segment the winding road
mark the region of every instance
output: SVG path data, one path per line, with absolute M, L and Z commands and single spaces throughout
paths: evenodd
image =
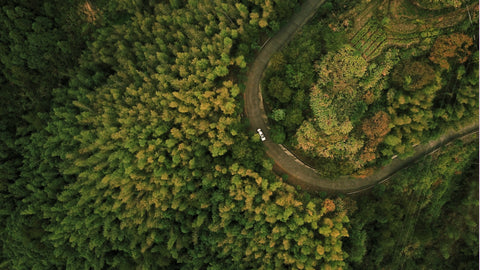
M 264 107 L 260 87 L 261 79 L 271 57 L 292 39 L 297 31 L 315 14 L 317 9 L 323 4 L 325 0 L 306 0 L 285 26 L 263 46 L 251 65 L 247 75 L 246 89 L 244 94 L 245 106 L 245 112 L 253 130 L 262 129 L 267 139 L 264 143 L 267 155 L 274 160 L 274 170 L 278 175 L 287 174 L 289 183 L 301 186 L 304 190 L 352 194 L 366 190 L 379 183 L 383 182 L 395 173 L 409 165 L 425 155 L 431 153 L 440 147 L 454 140 L 478 131 L 479 126 L 477 122 L 458 130 L 449 131 L 439 138 L 426 144 L 417 146 L 414 155 L 404 160 L 396 159 L 386 166 L 378 170 L 372 175 L 362 178 L 357 178 L 349 176 L 344 176 L 334 179 L 328 179 L 319 175 L 316 170 L 308 166 L 298 159 L 287 149 L 282 145 L 272 142 L 269 137 L 268 121 Z

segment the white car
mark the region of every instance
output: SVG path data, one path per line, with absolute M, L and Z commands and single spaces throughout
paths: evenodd
M 266 139 L 266 138 L 264 134 L 260 128 L 258 130 L 257 128 L 257 133 L 260 135 L 261 141 L 265 141 Z

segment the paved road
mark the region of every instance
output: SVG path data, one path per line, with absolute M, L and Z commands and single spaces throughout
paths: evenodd
M 264 143 L 267 155 L 275 161 L 274 170 L 277 174 L 288 174 L 288 180 L 291 184 L 298 185 L 307 190 L 347 193 L 356 193 L 367 189 L 387 179 L 392 175 L 423 156 L 434 151 L 441 146 L 453 140 L 474 132 L 478 132 L 478 122 L 459 130 L 448 132 L 440 138 L 427 144 L 418 146 L 417 145 L 415 154 L 411 157 L 404 160 L 396 159 L 389 165 L 381 169 L 377 170 L 374 174 L 364 178 L 357 178 L 346 176 L 334 179 L 328 179 L 321 176 L 312 168 L 306 165 L 295 157 L 290 151 L 281 145 L 273 143 L 270 139 L 266 113 L 264 107 L 260 87 L 260 83 L 264 72 L 271 57 L 289 41 L 294 35 L 315 13 L 318 8 L 323 4 L 324 0 L 306 0 L 300 9 L 280 31 L 265 44 L 258 54 L 251 66 L 247 75 L 246 89 L 244 94 L 245 104 L 245 111 L 250 123 L 251 128 L 255 130 L 259 128 L 263 130 L 267 139 Z

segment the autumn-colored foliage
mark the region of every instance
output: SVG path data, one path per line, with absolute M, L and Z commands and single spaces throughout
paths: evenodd
M 374 91 L 368 90 L 370 91 L 365 92 L 362 97 L 363 101 L 367 104 L 372 104 L 374 101 L 374 97 L 375 99 L 373 92 Z
M 365 148 L 361 154 L 360 153 L 360 158 L 361 162 L 366 163 L 375 160 L 377 156 L 376 156 L 374 152 L 375 152 L 376 148 Z
M 370 104 L 374 103 L 378 96 L 378 85 L 383 83 L 382 79 L 386 69 L 390 70 L 394 64 L 396 53 L 390 50 L 386 55 L 382 64 L 369 65 L 358 53 L 354 48 L 346 46 L 334 53 L 329 53 L 315 66 L 318 76 L 317 83 L 312 86 L 310 96 L 310 107 L 314 118 L 305 120 L 296 133 L 297 148 L 306 152 L 311 156 L 348 161 L 353 167 L 358 168 L 362 167 L 366 161 L 370 161 L 376 158 L 374 152 L 381 139 L 388 131 L 389 118 L 386 112 L 378 112 L 370 121 L 365 123 L 364 128 L 369 135 L 366 139 L 356 127 L 361 121 L 365 112 Z
M 362 124 L 362 130 L 365 134 L 370 140 L 375 140 L 384 137 L 390 130 L 389 124 L 390 122 L 390 118 L 388 114 L 386 112 L 382 111 L 378 111 L 373 117 L 365 119 Z
M 378 111 L 374 116 L 370 118 L 366 118 L 362 123 L 361 128 L 363 132 L 367 138 L 366 144 L 360 156 L 360 160 L 365 163 L 372 161 L 377 157 L 375 153 L 379 144 L 383 141 L 383 139 L 390 131 L 389 122 L 390 124 L 390 117 L 386 112 L 382 111 Z
M 349 217 L 353 225 L 345 246 L 349 256 L 348 261 L 353 262 L 352 269 L 478 269 L 478 180 L 478 146 L 476 142 L 467 145 L 455 144 L 441 148 L 437 157 L 428 156 L 415 163 L 410 167 L 394 175 L 386 184 L 373 187 L 370 193 L 359 196 L 356 213 Z M 456 157 L 462 157 L 460 163 L 451 162 Z M 361 172 L 360 178 L 369 172 Z M 457 175 L 456 171 L 462 171 L 462 175 Z
M 470 48 L 473 44 L 472 38 L 464 34 L 460 33 L 452 33 L 452 34 L 444 36 L 439 37 L 435 42 L 431 50 L 429 58 L 431 61 L 437 64 L 442 68 L 448 70 L 452 63 L 464 63 L 468 58 L 471 53 Z
M 392 81 L 403 88 L 404 90 L 411 91 L 421 89 L 427 85 L 431 84 L 435 78 L 435 72 L 433 68 L 428 64 L 423 62 L 417 61 L 409 61 L 402 64 L 395 68 L 392 74 Z
M 335 206 L 336 207 L 334 202 L 332 201 L 334 200 L 329 199 L 325 199 L 323 203 L 323 206 L 326 212 L 326 213 L 331 212 L 332 212 L 335 210 Z
M 251 59 L 260 36 L 287 17 L 297 1 L 288 0 L 264 2 L 227 0 L 173 1 L 96 1 L 99 19 L 80 28 L 69 20 L 81 21 L 77 1 L 51 0 L 39 5 L 27 0 L 11 0 L 0 9 L 0 156 L 0 269 L 218 269 L 226 266 L 231 269 L 296 268 L 313 269 L 328 265 L 336 269 L 346 266 L 340 244 L 347 235 L 345 209 L 340 205 L 324 217 L 323 198 L 305 196 L 273 174 L 271 162 L 263 158 L 263 145 L 254 141 L 245 121 L 241 116 L 241 75 L 246 73 L 246 59 Z M 279 120 L 292 116 L 279 111 L 275 117 Z M 285 96 L 284 89 L 278 89 L 280 99 Z

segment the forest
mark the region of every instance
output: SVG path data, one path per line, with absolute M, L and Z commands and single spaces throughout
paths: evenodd
M 423 158 L 371 190 L 355 195 L 309 192 L 288 183 L 288 176 L 273 173 L 274 161 L 268 158 L 259 136 L 251 129 L 243 111 L 243 95 L 248 67 L 264 43 L 279 31 L 305 0 L 171 0 L 167 1 L 11 0 L 0 7 L 0 269 L 453 269 L 478 269 L 478 134 L 473 134 L 456 141 Z M 463 0 L 388 1 L 395 14 L 383 7 L 384 1 L 325 1 L 311 21 L 271 60 L 261 85 L 274 141 L 290 148 L 329 175 L 358 174 L 386 164 L 392 156 L 407 157 L 415 144 L 424 143 L 452 128 L 458 128 L 478 120 L 478 4 Z M 424 30 L 419 22 L 430 22 L 432 27 Z
M 288 46 L 276 54 L 270 62 L 262 83 L 262 89 L 269 116 L 269 123 L 274 134 L 273 140 L 286 146 L 304 161 L 326 176 L 348 175 L 353 173 L 364 175 L 376 168 L 386 165 L 394 157 L 406 158 L 412 154 L 416 145 L 430 141 L 450 129 L 456 129 L 478 120 L 478 41 L 478 19 L 476 2 L 454 3 L 444 1 L 445 8 L 431 6 L 425 1 L 351 1 L 346 4 L 339 1 L 325 3 L 320 9 L 316 16 Z M 335 15 L 327 16 L 330 11 Z

